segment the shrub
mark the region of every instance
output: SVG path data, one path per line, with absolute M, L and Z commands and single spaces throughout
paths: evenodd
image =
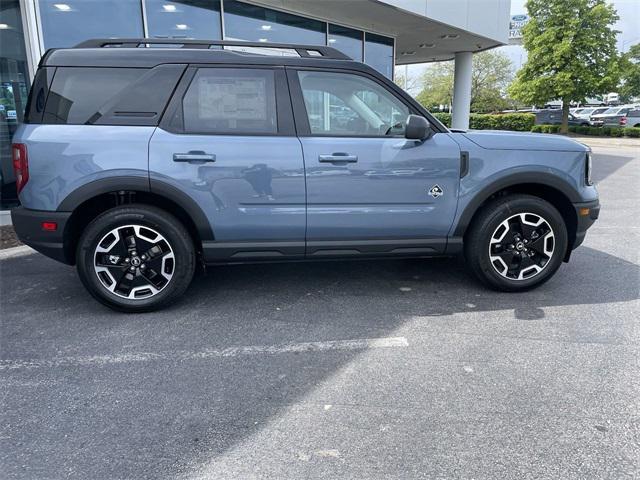
M 588 134 L 594 136 L 601 136 L 602 134 L 602 129 L 598 127 L 589 127 Z
M 490 117 L 490 123 L 493 128 L 502 130 L 521 131 L 530 131 L 535 123 L 535 115 L 528 113 L 510 113 L 512 114 L 489 115 L 485 115 L 485 117 Z
M 623 134 L 628 137 L 639 138 L 640 138 L 640 127 L 625 127 L 623 130 Z
M 623 136 L 623 132 L 622 128 L 618 128 L 614 127 L 615 128 L 611 128 L 609 134 L 612 137 L 621 137 Z
M 531 128 L 531 132 L 536 133 L 541 133 L 543 125 L 535 125 Z
M 450 113 L 442 112 L 435 112 L 437 113 L 432 113 L 432 115 L 447 127 L 451 127 L 451 115 Z
M 581 126 L 577 127 L 577 133 L 587 135 L 589 134 L 590 130 L 591 127 L 587 126 Z
M 535 122 L 535 116 L 532 114 L 512 113 L 514 114 L 470 114 L 470 129 L 481 130 L 493 129 L 497 130 L 530 131 Z M 451 128 L 451 113 L 437 112 L 431 114 L 446 126 Z
M 572 133 L 576 133 L 577 131 L 577 126 L 573 125 L 569 125 L 571 126 L 568 126 L 568 131 Z
M 487 114 L 470 114 L 470 129 L 479 130 L 492 130 L 497 129 L 497 123 L 495 119 L 495 115 Z

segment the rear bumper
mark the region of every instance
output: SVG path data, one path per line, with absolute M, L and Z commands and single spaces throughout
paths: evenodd
M 576 208 L 577 222 L 576 237 L 572 249 L 575 249 L 583 243 L 587 231 L 599 217 L 600 207 L 599 199 L 594 201 L 581 203 L 573 203 L 575 210 Z
M 70 212 L 43 211 L 27 209 L 23 207 L 19 207 L 11 210 L 12 222 L 17 235 L 20 241 L 48 257 L 67 264 L 73 264 L 73 258 L 65 249 L 65 241 L 64 234 L 67 223 L 72 213 Z M 58 225 L 55 231 L 48 231 L 43 229 L 42 222 L 54 222 Z

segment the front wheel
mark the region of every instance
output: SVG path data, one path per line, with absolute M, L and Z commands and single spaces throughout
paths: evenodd
M 541 198 L 528 195 L 511 195 L 491 202 L 483 209 L 473 223 L 465 239 L 465 257 L 472 271 L 479 279 L 492 288 L 503 291 L 521 291 L 536 287 L 548 280 L 558 269 L 567 250 L 568 236 L 564 220 L 555 207 Z
M 110 209 L 91 222 L 82 235 L 77 250 L 77 268 L 81 280 L 90 293 L 100 302 L 116 310 L 128 312 L 141 312 L 159 309 L 176 300 L 185 291 L 192 279 L 195 268 L 195 253 L 192 239 L 183 225 L 175 217 L 160 209 L 144 204 Z

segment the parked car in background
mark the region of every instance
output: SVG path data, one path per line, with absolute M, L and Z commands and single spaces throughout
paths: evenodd
M 592 114 L 590 117 L 589 124 L 592 126 L 602 126 L 606 124 L 611 124 L 608 122 L 613 122 L 613 124 L 618 125 L 619 123 L 619 119 L 633 109 L 633 106 L 627 105 L 615 107 L 610 108 L 603 112 L 598 114 Z
M 619 94 L 615 92 L 610 92 L 612 93 L 607 94 L 605 98 L 606 103 L 609 105 L 617 105 L 620 103 L 620 99 Z
M 562 122 L 562 111 L 555 109 L 546 109 L 535 112 L 536 119 L 535 122 L 536 125 L 560 125 Z M 588 120 L 579 118 L 569 112 L 568 124 L 574 126 L 588 126 L 589 124 Z
M 621 117 L 619 120 L 619 125 L 625 127 L 640 127 L 640 108 L 633 110 L 629 111 L 626 115 Z
M 602 113 L 610 107 L 589 107 L 583 109 L 579 112 L 573 113 L 577 118 L 589 121 L 591 115 L 594 115 Z

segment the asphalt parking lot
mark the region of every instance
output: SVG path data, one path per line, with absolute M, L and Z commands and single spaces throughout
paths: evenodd
M 1 260 L 0 477 L 8 479 L 123 479 L 138 478 L 223 479 L 382 478 L 547 479 L 640 479 L 640 248 L 640 150 L 637 146 L 594 146 L 594 168 L 603 206 L 599 222 L 589 231 L 585 243 L 551 281 L 533 292 L 503 295 L 482 288 L 466 273 L 462 260 L 451 259 L 216 267 L 192 286 L 181 303 L 164 312 L 131 316 L 113 313 L 89 298 L 72 269 L 35 254 Z

